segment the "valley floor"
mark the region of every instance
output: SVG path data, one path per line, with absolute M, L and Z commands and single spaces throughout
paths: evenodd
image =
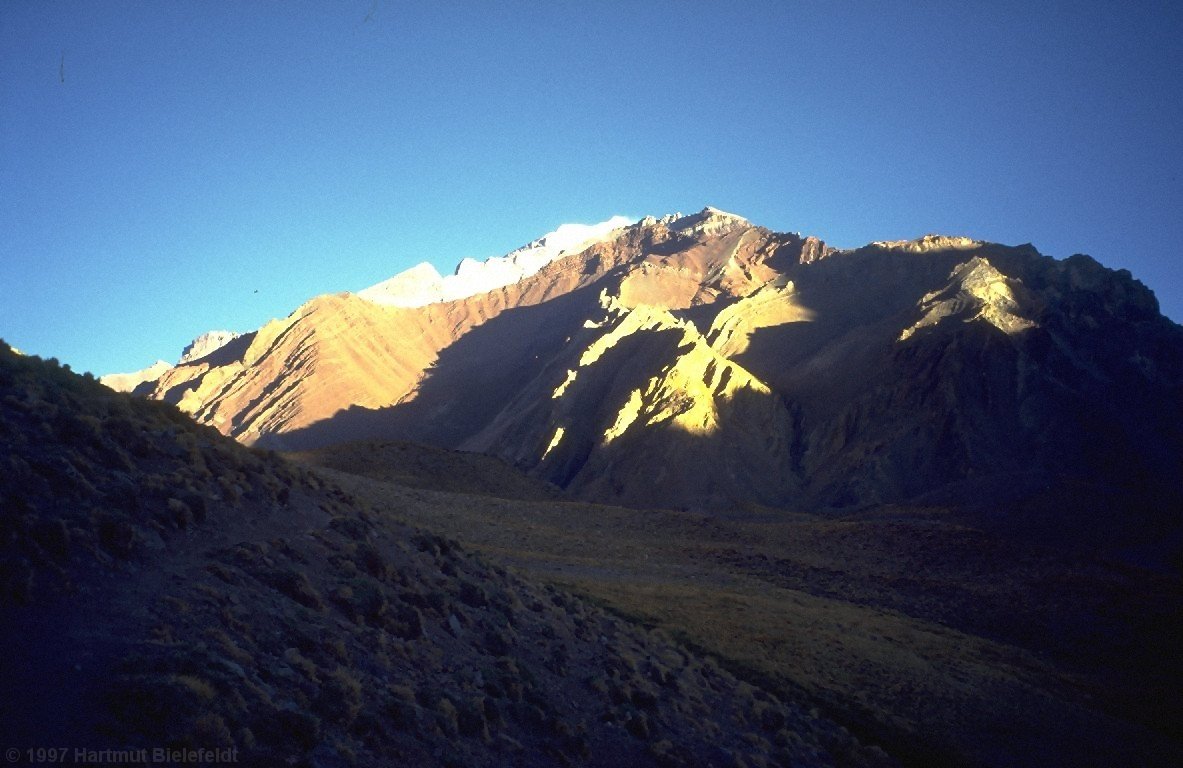
M 906 765 L 1183 765 L 1183 744 L 1172 731 L 1180 721 L 1178 641 L 1183 590 L 1179 580 L 993 537 L 957 523 L 951 513 L 938 509 L 878 508 L 839 518 L 753 509 L 724 516 L 657 510 L 636 510 L 563 501 L 528 501 L 432 491 L 329 469 L 319 470 L 382 513 L 455 539 L 497 563 L 580 593 L 622 615 L 665 629 L 755 683 L 806 699 L 870 744 L 877 744 Z

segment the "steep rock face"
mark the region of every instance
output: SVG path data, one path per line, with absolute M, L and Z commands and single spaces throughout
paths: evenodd
M 583 496 L 635 504 L 726 505 L 748 501 L 824 508 L 923 498 L 1016 505 L 1021 498 L 1051 498 L 1125 499 L 1141 509 L 1178 507 L 1180 494 L 1170 480 L 1183 472 L 1183 330 L 1160 315 L 1152 294 L 1127 274 L 1106 269 L 1084 255 L 1057 262 L 1028 246 L 1011 247 L 940 235 L 837 252 L 815 238 L 771 232 L 730 214 L 707 208 L 696 215 L 646 219 L 546 264 L 530 277 L 479 295 L 412 308 L 385 306 L 347 295 L 318 298 L 287 318 L 163 376 L 154 393 L 242 440 L 284 447 L 308 447 L 359 438 L 398 438 L 491 452 Z
M 158 360 L 152 365 L 136 372 L 110 374 L 100 377 L 100 382 L 115 391 L 146 394 L 155 388 L 155 382 L 174 367 L 163 360 Z M 228 331 L 210 331 L 197 337 L 183 349 L 178 365 L 186 364 L 200 359 L 215 352 L 239 337 L 241 334 Z
M 234 332 L 222 330 L 216 330 L 207 332 L 196 338 L 184 349 L 178 363 L 183 364 L 198 360 L 220 349 L 241 335 Z
M 644 305 L 631 309 L 604 293 L 601 316 L 591 320 L 486 429 L 463 444 L 465 449 L 499 453 L 522 465 L 533 466 L 533 472 L 582 496 L 659 507 L 676 498 L 703 505 L 722 505 L 748 500 L 776 503 L 792 497 L 796 478 L 783 470 L 791 465 L 792 418 L 778 397 L 752 375 L 715 352 L 694 326 L 663 309 Z
M 209 356 L 176 366 L 157 381 L 154 394 L 249 444 L 263 435 L 328 418 L 349 405 L 380 407 L 392 404 L 405 394 L 447 338 L 443 328 L 433 324 L 431 317 L 377 306 L 348 295 L 315 298 L 284 320 L 272 322 Z
M 919 305 L 924 314 L 921 319 L 901 332 L 898 341 L 905 341 L 920 329 L 935 325 L 950 318 L 956 318 L 965 324 L 982 319 L 1007 334 L 1013 335 L 1034 327 L 1035 323 L 1023 316 L 1024 310 L 1030 312 L 1030 301 L 1020 281 L 1005 277 L 983 257 L 975 256 L 952 270 L 949 284 L 942 289 L 924 296 Z

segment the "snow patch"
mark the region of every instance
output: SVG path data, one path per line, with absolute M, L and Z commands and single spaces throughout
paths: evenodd
M 197 337 L 185 347 L 179 360 L 178 365 L 189 363 L 200 359 L 214 352 L 240 336 L 242 334 L 224 330 L 212 330 Z
M 608 220 L 594 225 L 564 224 L 541 238 L 500 257 L 492 257 L 482 261 L 463 259 L 452 275 L 442 277 L 431 264 L 424 262 L 389 279 L 359 291 L 358 296 L 374 303 L 402 307 L 416 307 L 438 302 L 451 301 L 487 292 L 519 281 L 534 274 L 561 256 L 581 251 L 595 243 L 605 240 L 616 230 L 630 225 L 636 220 L 623 216 L 615 216 Z

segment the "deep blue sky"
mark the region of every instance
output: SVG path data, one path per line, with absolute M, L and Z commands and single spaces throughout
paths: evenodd
M 424 259 L 447 271 L 461 258 L 499 255 L 568 221 L 591 223 L 617 214 L 658 215 L 715 205 L 770 228 L 815 234 L 840 248 L 934 231 L 1035 246 L 1058 258 L 1085 251 L 1112 267 L 1125 267 L 1155 290 L 1167 315 L 1183 320 L 1178 248 L 1183 241 L 1183 26 L 1177 2 L 533 2 L 54 2 L 0 1 L 0 336 L 23 349 L 99 373 L 139 368 L 159 357 L 174 361 L 187 340 L 209 328 L 252 329 L 318 293 L 362 288 Z

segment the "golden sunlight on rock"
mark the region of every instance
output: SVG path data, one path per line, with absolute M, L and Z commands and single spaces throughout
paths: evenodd
M 561 443 L 565 429 L 561 426 L 556 427 L 552 438 L 546 449 L 543 453 L 542 458 L 545 459 L 550 452 Z
M 905 341 L 921 329 L 934 326 L 947 318 L 957 318 L 967 323 L 982 319 L 1009 335 L 1035 327 L 1035 322 L 1023 316 L 1027 303 L 1025 290 L 1020 281 L 1004 276 L 984 258 L 976 256 L 954 269 L 950 276 L 950 282 L 942 289 L 925 295 L 918 304 L 923 314 L 922 318 L 899 334 L 898 341 Z
M 783 281 L 783 285 L 778 286 L 774 283 L 759 289 L 752 294 L 725 308 L 716 316 L 707 335 L 712 347 L 722 356 L 730 358 L 743 353 L 748 348 L 750 337 L 759 329 L 792 323 L 813 321 L 818 317 L 816 312 L 795 302 L 795 285 L 790 281 Z

